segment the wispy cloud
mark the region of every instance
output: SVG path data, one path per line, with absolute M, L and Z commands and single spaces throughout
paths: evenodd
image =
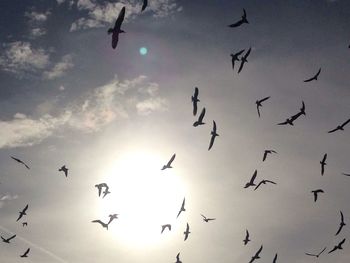
M 51 70 L 43 72 L 43 77 L 46 79 L 54 79 L 62 76 L 70 69 L 74 66 L 72 59 L 72 55 L 68 54 L 64 56 L 63 56 L 61 60 L 61 61 L 54 65 L 54 66 Z
M 45 22 L 51 14 L 51 12 L 49 11 L 42 12 L 38 12 L 34 10 L 30 10 L 32 11 L 26 11 L 25 13 L 25 17 L 27 17 L 29 21 L 28 22 L 30 36 L 33 38 L 36 38 L 45 35 L 47 31 L 46 30 L 44 27 L 44 24 Z
M 6 202 L 8 202 L 14 200 L 18 198 L 18 195 L 4 194 L 5 195 L 1 195 L 0 198 L 0 208 L 2 208 Z

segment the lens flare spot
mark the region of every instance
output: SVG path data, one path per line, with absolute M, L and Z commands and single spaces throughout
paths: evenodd
M 139 49 L 139 53 L 142 55 L 146 55 L 148 51 L 146 47 L 142 47 Z

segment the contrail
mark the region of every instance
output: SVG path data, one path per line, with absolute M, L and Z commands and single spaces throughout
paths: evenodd
M 69 262 L 63 259 L 51 252 L 36 244 L 35 244 L 28 240 L 22 237 L 17 235 L 16 238 L 17 238 L 26 243 L 32 247 L 37 248 L 35 249 L 39 250 L 44 253 L 55 259 L 59 262 L 64 263 L 69 263 Z M 13 235 L 15 233 L 0 225 L 0 229 Z

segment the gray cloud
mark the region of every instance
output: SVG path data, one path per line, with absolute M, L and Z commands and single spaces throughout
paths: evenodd
M 63 76 L 66 72 L 74 66 L 72 59 L 72 55 L 68 54 L 64 56 L 63 56 L 61 60 L 61 61 L 54 65 L 54 66 L 51 70 L 43 72 L 43 77 L 50 80 L 53 79 Z

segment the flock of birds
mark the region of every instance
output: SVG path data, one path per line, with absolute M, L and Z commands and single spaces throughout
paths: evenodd
M 126 33 L 121 28 L 125 15 L 125 7 L 123 7 L 120 12 L 116 20 L 114 27 L 108 29 L 108 34 L 112 34 L 112 48 L 115 49 L 118 43 L 120 33 Z M 248 62 L 247 59 L 251 52 L 251 48 L 243 55 L 244 49 L 231 55 L 232 69 L 234 71 L 236 62 L 240 62 L 238 74 L 242 71 L 244 64 Z M 254 187 L 254 191 L 263 185 L 270 184 L 277 185 L 273 180 L 262 179 L 256 184 L 256 178 L 259 171 L 255 170 L 251 178 L 243 188 L 247 188 Z M 294 125 L 294 122 L 302 115 L 306 116 L 305 109 L 305 104 L 302 100 L 302 106 L 297 113 L 289 117 L 284 121 L 276 125 Z M 109 186 L 105 183 L 100 183 L 95 185 L 98 191 L 98 196 L 104 198 L 110 193 Z M 196 86 L 194 92 L 191 98 L 193 109 L 193 116 L 197 115 L 199 99 L 199 90 Z M 210 138 L 208 150 L 212 149 L 216 137 L 219 136 L 216 123 L 213 119 L 213 127 L 210 134 Z M 90 222 L 97 223 L 108 230 L 108 226 L 116 219 L 118 219 L 118 214 L 110 214 L 108 221 L 105 222 L 99 219 Z M 244 8 L 242 18 L 234 23 L 228 26 L 234 28 L 248 23 L 246 10 Z M 197 119 L 193 124 L 194 128 L 205 124 L 204 119 L 206 111 L 204 106 Z M 264 106 L 262 103 L 268 100 L 270 96 L 255 101 L 259 119 L 261 115 L 260 109 Z M 339 227 L 335 235 L 339 235 L 345 225 L 343 212 L 340 210 L 340 220 Z M 347 238 L 344 238 L 328 252 L 329 254 L 341 249 Z M 173 154 L 169 161 L 160 169 L 163 170 L 173 168 L 172 164 L 177 154 Z M 328 132 L 331 133 L 341 130 L 350 122 L 350 118 L 344 122 Z M 27 204 L 20 212 L 16 222 L 20 221 L 27 213 L 29 205 Z M 262 244 L 255 254 L 251 258 L 250 263 L 260 258 L 260 254 L 264 248 Z M 270 149 L 264 150 L 262 162 L 264 162 L 269 154 L 277 154 L 277 151 Z M 325 154 L 320 162 L 321 166 L 321 175 L 323 176 L 325 170 L 327 155 Z M 318 195 L 325 192 L 321 189 L 311 191 L 315 203 L 318 199 Z M 321 72 L 321 67 L 315 75 L 303 81 L 308 82 L 317 80 Z M 304 253 L 309 256 L 318 258 L 328 247 L 324 247 L 319 253 Z M 17 236 L 4 237 L 1 235 L 2 242 L 9 244 Z M 185 205 L 185 197 L 176 216 L 177 219 L 182 212 L 186 212 Z M 242 244 L 246 245 L 251 241 L 249 231 L 246 229 L 246 234 Z M 184 233 L 184 242 L 188 239 L 190 232 L 189 224 L 187 223 Z M 165 224 L 161 226 L 161 235 L 166 229 L 171 232 L 171 224 Z M 23 165 L 28 169 L 31 169 L 26 163 L 15 157 L 9 156 L 15 161 Z M 63 172 L 66 178 L 68 176 L 68 169 L 64 164 L 58 171 Z M 209 218 L 202 214 L 203 221 L 207 223 L 216 219 L 214 218 Z M 141 12 L 144 11 L 148 4 L 148 0 L 143 0 Z M 29 256 L 30 248 L 28 248 L 20 257 L 24 258 Z M 179 252 L 176 256 L 176 263 L 182 263 Z M 273 263 L 277 263 L 277 252 L 273 259 Z M 22 222 L 23 227 L 28 226 L 28 222 Z M 350 176 L 347 172 L 342 174 L 346 176 Z

